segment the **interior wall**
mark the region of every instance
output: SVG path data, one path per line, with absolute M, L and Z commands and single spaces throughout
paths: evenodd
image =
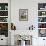
M 38 30 L 37 31 L 38 23 L 38 17 L 37 19 L 38 15 L 38 3 L 46 3 L 46 0 L 11 0 L 11 22 L 15 24 L 13 25 L 15 25 L 17 30 L 27 30 L 29 29 L 29 26 L 34 25 L 35 27 L 35 31 L 37 34 L 33 35 L 35 36 L 38 35 L 38 32 L 37 33 Z M 19 21 L 19 9 L 28 9 L 28 21 Z M 35 37 L 37 38 L 34 37 L 32 40 L 33 44 L 33 46 L 44 46 L 43 38 L 39 38 Z M 18 32 L 19 32 L 20 31 L 18 31 Z M 39 44 L 38 45 L 38 43 L 39 43 Z
M 29 28 L 29 26 L 34 25 L 35 29 L 37 29 L 38 25 L 38 17 L 37 19 L 38 15 L 38 3 L 45 3 L 46 1 L 46 0 L 11 0 L 11 22 L 15 24 L 13 25 L 15 25 L 17 30 L 28 30 Z M 28 21 L 19 21 L 19 9 L 28 9 Z
M 36 28 L 37 26 L 36 22 L 37 24 L 37 2 L 36 1 L 28 0 L 14 0 L 16 1 L 12 1 L 11 4 L 12 5 L 11 8 L 12 12 L 11 10 L 12 15 L 11 13 L 12 18 L 11 16 L 12 22 L 16 25 L 16 29 L 19 30 L 28 30 L 29 28 L 29 26 L 34 25 Z M 28 9 L 28 21 L 19 21 L 19 9 Z M 15 3 L 14 4 L 14 2 L 15 2 Z M 33 2 L 33 3 L 32 4 L 32 2 Z

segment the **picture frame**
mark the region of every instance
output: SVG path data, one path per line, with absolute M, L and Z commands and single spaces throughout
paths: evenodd
M 28 9 L 19 9 L 19 21 L 28 21 Z

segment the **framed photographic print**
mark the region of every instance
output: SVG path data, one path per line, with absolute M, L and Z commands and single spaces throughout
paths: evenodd
M 28 9 L 19 9 L 19 21 L 28 21 Z

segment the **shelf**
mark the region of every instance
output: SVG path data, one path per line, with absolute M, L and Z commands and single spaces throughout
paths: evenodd
M 0 16 L 1 17 L 9 17 L 7 16 Z
M 5 35 L 5 37 L 8 37 L 8 22 L 9 24 L 8 19 L 8 3 L 0 3 L 0 28 L 1 32 L 0 30 L 0 35 Z
M 1 11 L 9 11 L 7 10 L 0 10 Z
M 40 17 L 46 17 L 46 15 L 42 16 L 37 16 Z
M 46 23 L 46 22 L 37 22 L 40 23 Z
M 1 23 L 9 23 L 7 22 L 0 22 Z
M 38 3 L 38 36 L 41 37 L 46 37 L 46 3 Z
M 46 29 L 46 28 L 37 28 L 40 29 Z
M 46 10 L 37 10 L 40 11 L 46 11 Z

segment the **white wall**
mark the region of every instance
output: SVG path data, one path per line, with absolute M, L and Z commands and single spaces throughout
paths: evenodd
M 12 17 L 11 18 L 13 23 L 16 25 L 16 29 L 19 30 L 28 30 L 29 26 L 34 25 L 36 28 L 37 23 L 36 25 L 37 21 L 37 2 L 29 0 L 15 0 L 11 2 L 12 4 L 11 3 L 12 7 L 11 5 L 12 12 L 11 10 L 12 15 L 11 13 Z M 19 9 L 28 9 L 28 21 L 19 21 Z M 33 2 L 33 3 L 32 4 L 32 2 Z
M 38 30 L 37 30 L 37 27 L 38 27 L 38 18 L 37 18 L 38 17 L 38 3 L 45 3 L 46 2 L 46 0 L 11 0 L 11 22 L 13 22 L 16 25 L 16 29 L 18 29 L 16 31 L 18 30 L 19 33 L 19 30 L 28 30 L 28 28 L 30 26 L 33 24 L 35 26 L 35 31 L 37 34 L 34 35 L 35 36 L 37 35 L 38 36 Z M 19 9 L 28 9 L 28 21 L 19 21 Z M 33 38 L 33 46 L 41 46 L 39 45 L 40 44 L 42 43 L 43 44 L 43 40 L 41 40 L 42 38 L 38 38 L 37 36 L 36 38 Z M 37 40 L 36 39 L 37 38 Z M 38 43 L 40 43 L 38 44 Z M 34 34 L 34 33 L 33 34 Z
M 46 0 L 11 0 L 11 22 L 15 24 L 17 30 L 28 30 L 29 28 L 29 26 L 34 25 L 36 30 L 38 26 L 37 22 L 38 24 L 38 17 L 37 19 L 38 11 L 38 3 L 43 2 L 41 3 L 45 3 L 46 1 Z M 28 21 L 19 21 L 19 9 L 28 9 Z

